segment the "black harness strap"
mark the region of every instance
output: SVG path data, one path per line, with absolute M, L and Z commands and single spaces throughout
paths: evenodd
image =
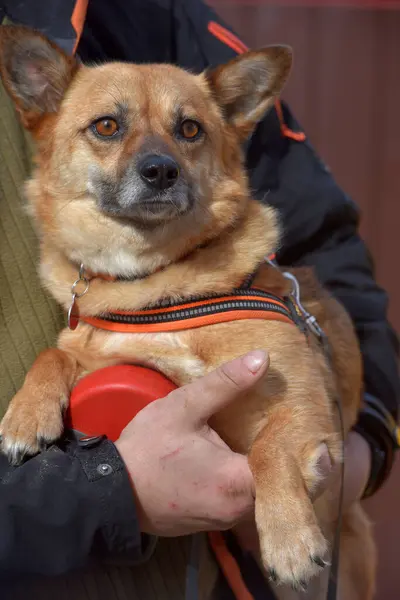
M 256 288 L 251 289 L 239 289 L 233 290 L 232 294 L 221 296 L 200 296 L 178 303 L 149 306 L 145 309 L 134 313 L 105 313 L 101 318 L 107 321 L 130 324 L 142 324 L 167 323 L 211 315 L 234 311 L 258 310 L 280 314 L 294 321 L 294 316 L 291 304 L 285 299 L 279 298 L 268 292 Z

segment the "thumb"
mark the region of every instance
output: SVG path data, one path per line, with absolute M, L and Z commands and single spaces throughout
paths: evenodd
M 186 409 L 185 413 L 192 423 L 204 423 L 214 414 L 233 402 L 242 393 L 252 388 L 267 371 L 269 360 L 268 354 L 262 350 L 255 350 L 222 365 L 213 371 L 192 383 L 180 388 Z

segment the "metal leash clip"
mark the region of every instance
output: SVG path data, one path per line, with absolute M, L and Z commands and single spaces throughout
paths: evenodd
M 306 324 L 311 333 L 313 333 L 320 341 L 324 337 L 324 333 L 318 323 L 317 319 L 307 311 L 304 307 L 301 302 L 300 293 L 300 287 L 298 282 L 295 276 L 288 272 L 282 272 L 283 276 L 287 279 L 291 281 L 292 285 L 292 289 L 290 293 L 291 298 Z
M 327 338 L 323 330 L 320 326 L 316 318 L 305 309 L 301 302 L 301 298 L 300 287 L 297 278 L 292 274 L 282 270 L 282 275 L 292 283 L 292 289 L 290 293 L 290 298 L 293 304 L 297 314 L 303 321 L 309 331 L 316 337 L 323 347 L 325 352 L 329 353 L 329 346 Z M 278 268 L 274 262 L 267 257 L 265 257 L 265 261 L 274 268 Z
M 84 267 L 83 263 L 80 264 L 78 279 L 75 280 L 71 287 L 72 300 L 70 307 L 68 311 L 68 325 L 69 329 L 74 330 L 76 329 L 79 323 L 79 312 L 78 305 L 76 300 L 82 297 L 86 294 L 89 289 L 90 284 L 90 280 L 84 276 Z M 83 290 L 79 292 L 78 288 L 79 284 L 83 284 L 84 286 Z
M 300 295 L 300 286 L 295 276 L 287 272 L 282 272 L 284 277 L 292 282 L 292 290 L 290 294 L 292 301 L 295 305 L 296 309 L 299 311 L 304 322 L 311 334 L 315 336 L 321 346 L 324 353 L 330 364 L 332 360 L 331 346 L 328 339 L 324 331 L 320 326 L 315 316 L 309 313 L 304 307 L 301 302 Z

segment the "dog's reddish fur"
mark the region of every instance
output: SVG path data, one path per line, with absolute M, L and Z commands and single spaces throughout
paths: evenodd
M 90 272 L 131 277 L 131 281 L 92 279 L 88 293 L 77 301 L 82 315 L 94 315 L 118 309 L 138 309 L 166 298 L 180 299 L 213 292 L 228 293 L 276 249 L 280 238 L 275 211 L 251 199 L 240 146 L 280 92 L 289 72 L 291 57 L 288 49 L 280 47 L 251 52 L 210 73 L 195 76 L 172 66 L 139 66 L 115 63 L 90 68 L 78 65 L 38 34 L 20 27 L 2 27 L 0 37 L 0 67 L 3 80 L 27 128 L 31 130 L 37 144 L 36 167 L 26 189 L 30 209 L 41 238 L 40 274 L 44 285 L 67 311 L 71 302 L 71 288 L 81 261 Z M 310 497 L 320 478 L 316 464 L 326 443 L 333 461 L 341 460 L 341 445 L 333 398 L 341 396 L 347 432 L 353 423 L 358 409 L 362 383 L 361 358 L 351 323 L 342 307 L 321 289 L 309 271 L 295 271 L 301 286 L 303 304 L 315 315 L 327 334 L 333 350 L 333 371 L 318 345 L 290 324 L 274 321 L 237 321 L 181 332 L 154 334 L 121 334 L 97 330 L 82 322 L 76 331 L 62 330 L 57 348 L 39 355 L 1 424 L 3 448 L 11 457 L 38 452 L 41 441 L 50 442 L 61 434 L 63 413 L 70 390 L 81 375 L 107 365 L 129 362 L 155 367 L 181 386 L 227 360 L 260 346 L 268 350 L 271 368 L 255 390 L 243 394 L 236 403 L 213 417 L 211 424 L 234 450 L 248 454 L 256 486 L 256 518 L 262 563 L 284 583 L 297 585 L 310 580 L 308 598 L 323 599 L 327 574 L 312 559 L 327 556 L 336 520 L 337 496 L 331 488 L 313 504 Z M 111 217 L 99 208 L 91 172 L 117 186 L 134 158 L 145 146 L 161 148 L 178 162 L 195 195 L 194 208 L 182 215 L 168 213 L 160 223 L 155 215 L 143 215 L 142 222 Z M 374 547 L 367 519 L 357 503 L 344 516 L 340 572 L 340 599 L 367 600 L 372 597 L 374 582 Z M 113 114 L 121 104 L 125 115 L 125 134 L 118 142 L 106 143 L 91 134 L 89 126 L 96 118 Z M 181 143 L 172 133 L 177 106 L 204 125 L 207 134 L 194 144 Z M 288 283 L 282 274 L 265 264 L 258 272 L 258 282 L 278 295 L 288 293 Z M 279 598 L 292 598 L 294 593 L 285 585 L 276 589 Z

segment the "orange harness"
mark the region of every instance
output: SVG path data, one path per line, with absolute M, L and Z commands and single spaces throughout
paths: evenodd
M 293 324 L 295 320 L 294 306 L 289 299 L 280 298 L 260 288 L 239 288 L 229 295 L 213 297 L 205 296 L 196 298 L 189 302 L 170 304 L 162 307 L 158 305 L 135 311 L 115 311 L 94 317 L 81 316 L 80 320 L 94 327 L 110 331 L 124 333 L 146 333 L 180 331 L 226 322 L 248 319 L 261 319 L 274 320 Z
M 91 279 L 98 277 L 107 281 L 115 281 L 117 278 L 88 271 L 81 265 L 79 271 L 79 277 L 73 284 L 71 289 L 72 301 L 68 314 L 68 325 L 70 329 L 75 329 L 80 320 L 96 328 L 119 333 L 155 333 L 187 330 L 215 324 L 240 320 L 257 319 L 278 321 L 297 325 L 303 332 L 307 331 L 307 314 L 301 306 L 295 293 L 284 298 L 252 285 L 256 272 L 248 276 L 241 286 L 226 295 L 211 294 L 195 297 L 176 303 L 164 300 L 157 304 L 133 311 L 123 310 L 110 311 L 96 316 L 80 316 L 76 300 L 88 292 Z M 266 262 L 275 267 L 275 255 L 271 255 Z M 77 287 L 80 283 L 84 285 L 84 292 L 78 293 Z

